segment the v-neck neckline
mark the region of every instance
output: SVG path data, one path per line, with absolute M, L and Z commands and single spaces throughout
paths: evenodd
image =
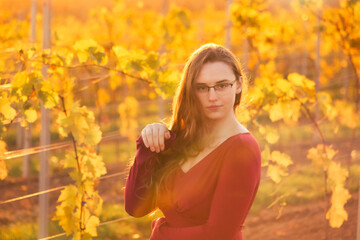
M 179 167 L 182 175 L 186 175 L 196 167 L 202 162 L 219 149 L 223 145 L 231 139 L 236 136 L 250 133 L 249 130 L 248 132 L 244 132 L 238 133 L 229 137 L 222 142 L 216 147 L 207 154 L 199 161 L 189 169 L 185 172 L 180 165 L 180 167 Z

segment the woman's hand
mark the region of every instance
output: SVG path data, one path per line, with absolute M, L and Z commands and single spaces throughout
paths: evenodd
M 152 152 L 156 151 L 158 154 L 160 151 L 164 151 L 165 147 L 165 139 L 169 139 L 170 137 L 170 133 L 167 127 L 162 123 L 152 123 L 154 124 L 149 124 L 143 129 L 141 133 L 143 141 L 146 147 L 149 148 Z

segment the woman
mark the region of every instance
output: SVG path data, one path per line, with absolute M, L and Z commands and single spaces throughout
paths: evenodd
M 214 44 L 206 44 L 193 53 L 186 64 L 178 90 L 174 99 L 172 120 L 169 131 L 163 123 L 156 123 L 148 125 L 142 130 L 141 135 L 137 141 L 137 151 L 134 163 L 130 170 L 125 189 L 125 210 L 134 217 L 141 217 L 159 208 L 163 212 L 164 216 L 153 221 L 151 240 L 242 240 L 241 230 L 248 212 L 256 195 L 260 180 L 260 171 L 261 165 L 259 145 L 250 132 L 238 122 L 235 116 L 235 109 L 240 103 L 243 80 L 239 64 L 235 56 L 228 50 L 221 46 Z

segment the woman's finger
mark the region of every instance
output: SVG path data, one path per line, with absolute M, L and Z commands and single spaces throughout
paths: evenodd
M 165 147 L 165 131 L 167 131 L 163 128 L 160 128 L 159 133 L 159 146 L 161 151 L 164 151 Z
M 149 146 L 151 151 L 155 151 L 153 137 L 153 130 L 152 126 L 148 126 L 146 129 L 146 133 L 148 146 Z
M 156 125 L 154 125 L 153 132 L 153 136 L 152 134 L 153 140 L 153 145 L 155 149 L 156 152 L 160 152 L 159 139 L 159 127 Z
M 168 129 L 166 129 L 165 136 L 166 139 L 170 139 L 171 137 L 171 135 Z
M 149 147 L 146 134 L 146 128 L 144 128 L 141 133 L 142 139 L 144 144 L 148 149 Z
M 147 148 L 151 148 L 149 149 L 154 152 L 154 151 L 159 152 L 164 150 L 165 148 L 165 139 L 169 139 L 171 137 L 169 131 L 165 125 L 161 123 L 154 123 L 146 126 L 142 131 L 142 136 L 144 144 Z

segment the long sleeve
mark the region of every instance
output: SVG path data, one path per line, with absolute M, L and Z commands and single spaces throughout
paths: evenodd
M 125 208 L 126 212 L 132 216 L 137 217 L 142 217 L 156 209 L 153 199 L 155 197 L 153 191 L 146 186 L 151 176 L 151 172 L 154 165 L 158 156 L 157 152 L 153 152 L 145 146 L 141 135 L 136 142 L 137 146 L 137 150 L 134 162 L 130 169 L 129 174 L 126 181 L 125 190 Z M 171 138 L 165 141 L 166 148 L 173 142 L 175 138 L 175 134 L 171 132 Z
M 248 146 L 232 147 L 225 156 L 211 205 L 209 218 L 206 224 L 188 227 L 170 227 L 164 218 L 158 219 L 153 225 L 153 233 L 150 240 L 178 240 L 182 239 L 193 240 L 216 240 L 220 239 L 227 240 L 232 240 L 239 231 L 245 220 L 247 214 L 254 200 L 260 181 L 260 171 L 261 167 L 260 150 L 256 142 L 253 142 L 254 146 Z

